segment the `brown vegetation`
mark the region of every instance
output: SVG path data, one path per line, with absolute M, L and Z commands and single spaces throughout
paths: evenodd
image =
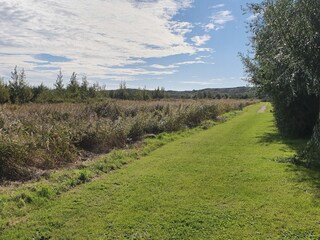
M 11 105 L 0 105 L 0 178 L 4 180 L 28 180 L 37 173 L 67 165 L 85 159 L 94 154 L 106 153 L 115 148 L 122 148 L 133 142 L 140 140 L 146 134 L 157 134 L 163 132 L 177 131 L 198 126 L 202 121 L 215 119 L 224 112 L 241 109 L 252 102 L 243 100 L 195 100 L 174 101 L 170 100 L 156 101 L 114 101 L 111 100 L 99 103 L 79 103 Z

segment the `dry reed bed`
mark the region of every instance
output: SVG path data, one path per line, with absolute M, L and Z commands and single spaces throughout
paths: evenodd
M 115 148 L 122 148 L 133 142 L 137 141 L 147 134 L 157 134 L 163 132 L 172 132 L 195 127 L 207 120 L 215 120 L 220 114 L 233 110 L 239 110 L 254 102 L 246 100 L 179 100 L 147 101 L 109 101 L 97 103 L 81 103 L 48 104 L 6 105 L 0 106 L 0 180 L 27 180 L 44 170 L 52 169 L 86 159 L 91 155 L 105 153 Z

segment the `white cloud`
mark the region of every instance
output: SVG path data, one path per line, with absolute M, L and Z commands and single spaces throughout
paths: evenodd
M 218 4 L 211 7 L 213 9 L 221 8 L 225 6 L 225 4 Z
M 208 42 L 211 38 L 210 36 L 206 34 L 207 35 L 199 36 L 195 36 L 190 39 L 195 43 L 196 46 L 201 46 L 205 44 L 207 43 L 205 42 Z
M 129 76 L 142 74 L 159 75 L 171 74 L 175 71 L 153 71 L 142 69 L 133 70 L 129 68 L 112 68 L 112 66 L 124 66 L 142 63 L 144 58 L 158 58 L 181 54 L 194 54 L 200 51 L 208 51 L 208 49 L 197 48 L 210 39 L 207 35 L 194 37 L 194 45 L 188 43 L 185 38 L 185 34 L 191 32 L 193 27 L 191 23 L 186 22 L 172 21 L 173 17 L 180 11 L 185 8 L 191 7 L 192 0 L 147 0 L 143 1 L 133 0 L 91 0 L 89 4 L 88 0 L 52 0 L 48 1 L 34 0 L 0 0 L 0 75 L 7 75 L 15 65 L 26 68 L 29 78 L 48 79 L 55 79 L 56 71 L 50 69 L 61 68 L 66 76 L 74 71 L 98 78 L 103 78 L 108 74 L 124 74 Z M 43 59 L 35 59 L 34 55 L 45 53 L 56 56 L 63 56 L 71 60 L 63 62 L 47 62 Z M 38 65 L 43 64 L 47 70 L 37 70 Z
M 166 71 L 160 73 L 168 73 L 166 74 L 174 73 L 177 71 L 175 70 L 171 70 L 171 71 L 168 69 L 174 69 L 179 67 L 183 65 L 203 64 L 206 64 L 206 62 L 202 61 L 201 58 L 195 58 L 195 60 L 180 62 L 174 63 L 176 64 L 166 65 L 156 64 L 150 65 L 151 68 L 160 69 L 166 69 Z
M 231 11 L 227 10 L 223 10 L 225 11 L 220 11 L 214 15 L 212 17 L 213 23 L 219 25 L 223 25 L 230 21 L 234 20 L 234 18 Z
M 212 30 L 219 30 L 224 28 L 224 26 L 226 23 L 234 20 L 234 16 L 233 16 L 231 11 L 227 10 L 222 10 L 224 11 L 220 11 L 212 15 L 210 19 L 210 22 L 204 26 L 203 25 L 203 29 L 207 32 L 211 31 Z
M 218 87 L 228 80 L 229 79 L 223 78 L 216 78 L 212 79 L 209 79 L 205 81 L 201 80 L 192 80 L 182 81 L 178 83 L 185 84 L 189 84 L 203 86 L 214 86 Z
M 184 65 L 199 64 L 203 64 L 207 63 L 201 60 L 195 60 L 193 61 L 188 61 L 176 63 L 176 65 Z
M 150 66 L 150 67 L 158 69 L 168 69 L 177 68 L 177 66 L 175 65 L 166 65 L 154 64 Z
M 208 23 L 208 24 L 204 26 L 205 31 L 209 32 L 210 31 L 216 29 L 216 25 L 213 23 L 212 22 Z
M 183 36 L 187 33 L 191 32 L 193 27 L 193 25 L 191 23 L 187 22 L 182 22 L 172 21 L 171 23 L 170 21 L 169 27 L 170 25 L 170 30 L 175 33 Z

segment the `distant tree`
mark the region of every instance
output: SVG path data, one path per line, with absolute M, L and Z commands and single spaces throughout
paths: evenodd
M 161 99 L 165 98 L 165 88 L 162 87 L 160 90 L 160 87 L 157 87 L 152 93 L 152 98 L 155 99 Z
M 166 98 L 166 94 L 165 89 L 164 87 L 161 87 L 160 94 L 161 99 L 162 98 Z
M 202 91 L 198 91 L 196 95 L 196 99 L 203 99 L 204 97 L 204 95 Z
M 109 93 L 109 97 L 113 99 L 114 97 L 115 99 L 115 91 L 114 90 L 110 90 Z
M 0 78 L 0 104 L 7 103 L 9 101 L 10 97 L 8 86 L 5 84 L 3 78 Z
M 134 90 L 133 94 L 129 94 L 132 96 L 128 97 L 133 100 L 143 100 L 143 92 L 141 88 L 139 87 L 135 92 Z
M 26 75 L 24 70 L 23 68 L 19 74 L 16 65 L 14 69 L 11 73 L 11 81 L 9 81 L 9 87 L 10 99 L 12 103 L 21 103 L 19 104 L 30 102 L 33 96 L 32 93 L 32 89 L 27 85 L 26 80 Z
M 70 81 L 67 87 L 67 91 L 68 95 L 69 98 L 74 99 L 78 98 L 80 94 L 80 87 L 79 83 L 77 79 L 77 74 L 74 72 L 73 72 L 70 78 Z
M 32 101 L 34 101 L 38 98 L 41 93 L 48 89 L 49 90 L 47 87 L 46 88 L 42 82 L 40 85 L 32 88 L 33 97 Z
M 9 82 L 9 89 L 10 99 L 12 103 L 16 103 L 18 102 L 19 90 L 19 74 L 17 68 L 17 66 L 16 65 L 14 69 L 11 73 L 11 80 Z
M 89 88 L 89 97 L 92 98 L 101 97 L 101 89 L 98 82 L 95 83 L 91 86 Z
M 87 77 L 85 74 L 82 78 L 82 83 L 80 89 L 81 100 L 82 99 L 87 99 L 89 96 L 89 83 L 87 79 Z
M 145 99 L 145 101 L 150 99 L 150 95 L 148 89 L 147 91 L 146 87 L 145 85 L 142 91 L 142 97 L 144 101 Z
M 53 95 L 53 91 L 51 90 L 42 83 L 39 86 L 35 87 L 32 88 L 33 96 L 32 101 L 35 102 L 41 103 L 54 102 L 58 102 L 59 100 L 56 95 Z
M 128 99 L 129 96 L 126 85 L 126 82 L 121 82 L 119 86 L 119 89 L 115 91 L 114 97 L 118 99 Z
M 207 92 L 205 90 L 202 94 L 202 98 L 204 98 L 204 99 L 208 97 L 207 94 Z
M 64 87 L 63 80 L 63 75 L 61 70 L 60 70 L 57 76 L 57 78 L 55 84 L 54 83 L 55 88 L 58 92 L 62 92 Z
M 88 89 L 89 83 L 87 79 L 87 77 L 85 74 L 82 78 L 82 81 L 81 88 L 85 91 L 89 90 Z
M 22 69 L 19 76 L 19 103 L 26 103 L 31 101 L 33 96 L 32 92 L 32 88 L 31 87 L 27 85 L 26 80 L 26 76 L 25 71 L 26 70 Z

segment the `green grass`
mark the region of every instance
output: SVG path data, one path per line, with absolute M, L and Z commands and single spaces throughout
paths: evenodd
M 100 176 L 90 182 L 78 186 L 49 201 L 45 201 L 23 217 L 19 218 L 9 226 L 3 227 L 0 239 L 74 239 L 320 239 L 320 205 L 319 192 L 320 178 L 319 174 L 288 163 L 279 163 L 278 159 L 284 159 L 294 155 L 303 142 L 299 141 L 286 141 L 279 136 L 275 128 L 269 106 L 266 113 L 256 113 L 262 104 L 246 107 L 242 113 L 227 122 L 174 141 L 127 165 L 118 170 Z M 50 191 L 42 190 L 41 194 L 50 196 Z

